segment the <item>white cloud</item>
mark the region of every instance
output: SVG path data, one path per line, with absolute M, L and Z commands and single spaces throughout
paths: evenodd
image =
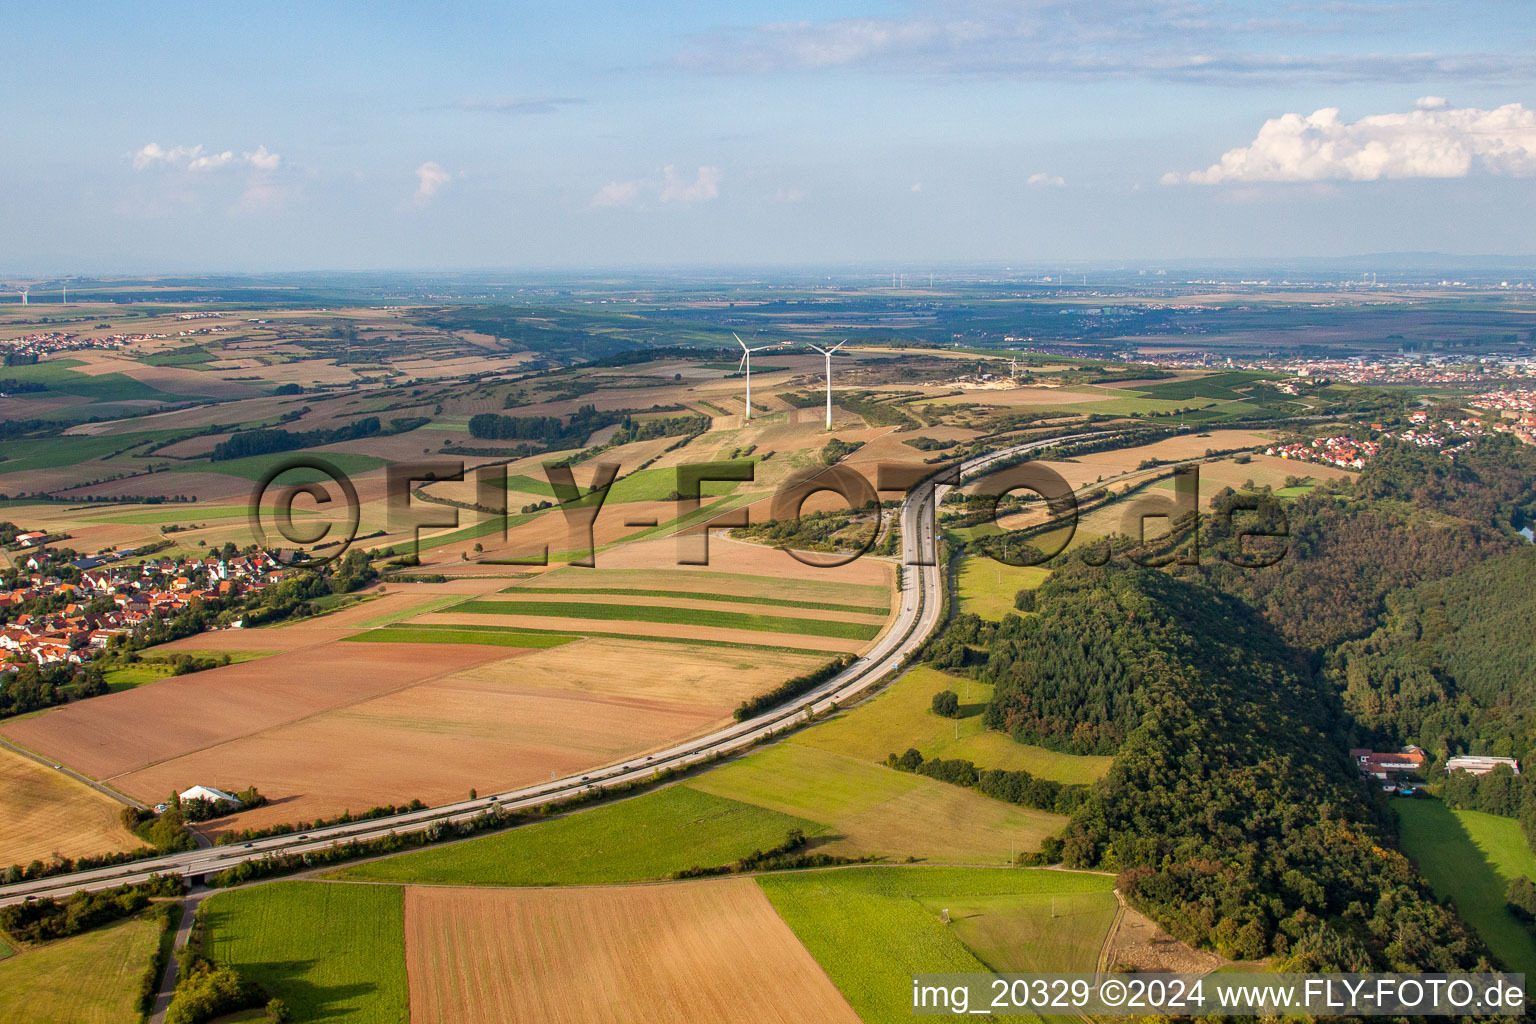
M 663 180 L 660 195 L 661 202 L 698 202 L 712 200 L 718 197 L 722 173 L 719 167 L 699 165 L 695 179 L 691 182 L 678 176 L 673 166 L 668 164 L 663 170 Z
M 1042 172 L 1038 172 L 1029 176 L 1026 180 L 1026 184 L 1032 186 L 1043 186 L 1058 187 L 1066 185 L 1063 177 L 1059 176 L 1052 176 Z
M 792 204 L 802 202 L 805 198 L 805 190 L 780 187 L 775 190 L 774 196 L 775 200 L 779 202 Z
M 592 199 L 591 204 L 596 207 L 615 207 L 632 205 L 640 198 L 643 183 L 636 181 L 612 181 L 602 187 Z
M 418 179 L 418 187 L 414 198 L 419 205 L 429 201 L 447 184 L 452 180 L 452 175 L 434 161 L 427 161 L 419 166 L 415 172 Z
M 915 193 L 919 193 L 923 190 L 923 186 L 921 182 L 915 182 L 910 187 L 910 192 Z
M 1425 97 L 1412 112 L 1371 115 L 1351 123 L 1340 118 L 1337 108 L 1323 108 L 1308 116 L 1292 113 L 1266 121 L 1251 144 L 1227 151 L 1215 165 L 1186 174 L 1168 173 L 1162 179 L 1165 184 L 1192 183 L 1356 181 L 1415 178 L 1463 178 L 1475 172 L 1493 175 L 1522 176 L 1536 174 L 1536 111 L 1514 102 L 1492 110 L 1450 107 L 1437 97 Z
M 718 197 L 723 171 L 716 166 L 700 165 L 691 180 L 678 173 L 674 165 L 666 165 L 658 177 L 608 182 L 590 200 L 590 206 L 601 208 L 644 206 L 648 201 L 692 203 L 709 201 Z
M 1415 105 L 1417 109 L 1426 110 L 1435 110 L 1444 108 L 1448 106 L 1448 100 L 1444 97 L 1432 95 L 1426 95 L 1417 99 Z
M 243 154 L 245 161 L 258 170 L 269 171 L 274 170 L 280 165 L 280 158 L 278 154 L 270 153 L 264 145 L 259 145 L 255 151 Z
M 260 171 L 276 170 L 281 158 L 260 145 L 254 152 L 246 152 L 237 158 L 231 150 L 208 154 L 202 145 L 178 146 L 167 148 L 151 141 L 132 155 L 131 160 L 134 170 L 145 170 L 158 165 L 194 172 L 206 172 L 232 166 L 247 166 Z

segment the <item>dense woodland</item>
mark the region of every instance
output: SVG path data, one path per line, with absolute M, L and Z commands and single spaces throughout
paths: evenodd
M 1296 970 L 1469 970 L 1487 963 L 1487 951 L 1450 910 L 1434 901 L 1410 863 L 1393 849 L 1391 817 L 1346 756 L 1349 746 L 1418 743 L 1439 760 L 1458 751 L 1526 756 L 1536 745 L 1536 699 L 1527 685 L 1536 667 L 1536 552 L 1513 533 L 1536 518 L 1536 451 L 1494 437 L 1452 460 L 1437 452 L 1390 446 L 1356 483 L 1331 485 L 1283 505 L 1270 495 L 1223 492 L 1199 522 L 1200 564 L 1157 569 L 1135 565 L 1128 542 L 1110 542 L 1115 560 L 1095 569 L 1076 556 L 1056 558 L 1052 578 L 1000 624 L 958 614 L 926 653 L 931 662 L 995 684 L 985 722 L 1023 742 L 1075 753 L 1114 753 L 1112 770 L 1075 810 L 1061 846 L 1047 850 L 1073 866 L 1117 869 L 1121 891 L 1179 938 L 1241 960 L 1274 955 Z M 1445 780 L 1442 794 L 1449 803 L 1519 818 L 1536 839 L 1536 785 L 1504 772 Z M 1264 568 L 1246 568 L 1218 554 L 1278 546 L 1285 556 Z M 1183 550 L 1196 524 L 1190 517 L 1145 556 Z M 934 769 L 973 786 L 985 769 L 947 763 Z M 1237 533 L 1258 523 L 1286 536 L 1238 542 Z

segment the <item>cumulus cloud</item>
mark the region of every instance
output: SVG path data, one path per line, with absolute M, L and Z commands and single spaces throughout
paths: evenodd
M 663 170 L 663 180 L 660 196 L 661 202 L 698 202 L 712 200 L 718 197 L 722 173 L 719 167 L 699 165 L 695 179 L 691 182 L 679 176 L 672 165 L 668 165 Z
M 1513 43 L 1502 51 L 1429 54 L 1380 52 L 1377 45 L 1383 27 L 1402 16 L 1401 5 L 1357 3 L 1232 4 L 1227 0 L 1039 0 L 908 0 L 896 14 L 770 22 L 717 29 L 692 37 L 674 60 L 683 67 L 719 73 L 761 73 L 789 69 L 861 68 L 880 73 L 929 75 L 974 74 L 1056 79 L 1123 77 L 1214 83 L 1295 82 L 1302 79 L 1326 82 L 1525 79 L 1536 73 L 1536 59 Z M 1337 38 L 1335 53 L 1317 40 Z
M 633 205 L 640 197 L 642 189 L 642 183 L 638 181 L 612 181 L 601 188 L 592 199 L 591 204 L 596 207 L 613 207 Z
M 429 201 L 447 184 L 452 180 L 452 175 L 434 161 L 427 161 L 419 166 L 415 172 L 418 179 L 418 186 L 414 198 L 419 205 Z
M 1039 187 L 1041 186 L 1058 187 L 1066 185 L 1063 177 L 1049 175 L 1043 172 L 1037 172 L 1029 176 L 1026 180 L 1027 185 Z
M 679 173 L 674 165 L 666 165 L 658 177 L 609 182 L 594 195 L 590 202 L 593 207 L 605 208 L 631 206 L 642 206 L 652 200 L 664 203 L 696 203 L 717 199 L 723 171 L 716 166 L 700 165 L 692 179 Z
M 263 171 L 275 170 L 281 164 L 279 155 L 268 151 L 263 144 L 254 151 L 242 153 L 238 158 L 232 150 L 209 153 L 200 145 L 183 145 L 166 148 L 152 141 L 131 155 L 132 168 L 140 171 L 159 166 L 195 172 L 207 172 L 229 167 L 245 166 Z
M 1217 184 L 1259 182 L 1371 181 L 1413 178 L 1462 178 L 1474 173 L 1510 176 L 1536 175 L 1536 111 L 1514 102 L 1494 109 L 1452 108 L 1440 97 L 1423 97 L 1412 112 L 1371 115 L 1352 122 L 1342 119 L 1337 108 L 1323 108 L 1307 116 L 1291 113 L 1266 121 L 1251 144 L 1230 150 L 1205 170 L 1164 175 L 1164 183 Z

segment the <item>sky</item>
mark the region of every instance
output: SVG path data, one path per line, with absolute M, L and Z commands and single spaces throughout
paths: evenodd
M 0 275 L 30 274 L 901 263 L 1319 256 L 1408 251 L 1536 253 L 1536 13 L 1530 0 L 1229 2 L 1210 0 L 797 0 L 783 3 L 11 4 L 0 87 L 10 103 L 0 133 Z

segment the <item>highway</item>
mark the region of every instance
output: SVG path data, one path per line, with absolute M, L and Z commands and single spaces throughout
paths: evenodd
M 941 624 L 944 566 L 918 563 L 936 560 L 936 510 L 951 487 L 932 478 L 911 489 L 899 509 L 903 555 L 901 605 L 890 629 L 879 638 L 873 648 L 837 675 L 804 694 L 763 714 L 649 754 L 546 783 L 479 798 L 368 821 L 357 822 L 237 844 L 164 855 L 123 864 L 0 886 L 0 906 L 40 897 L 63 897 L 77 891 L 102 889 L 145 880 L 151 874 L 177 873 L 187 877 L 206 876 L 242 862 L 274 855 L 319 851 L 341 843 L 370 840 L 424 829 L 435 823 L 464 821 L 495 807 L 519 811 L 597 790 L 647 782 L 660 770 L 684 769 L 710 759 L 739 752 L 805 720 L 807 710 L 818 714 L 854 700 L 898 671 L 906 657 L 918 648 Z M 1100 431 L 1022 443 L 962 463 L 959 479 L 971 478 L 1002 460 L 1043 447 L 1113 433 Z

